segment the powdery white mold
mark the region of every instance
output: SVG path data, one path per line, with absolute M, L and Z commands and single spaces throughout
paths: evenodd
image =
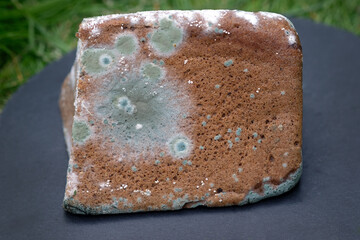
M 254 26 L 256 26 L 258 23 L 258 18 L 256 14 L 252 12 L 240 11 L 236 11 L 236 16 L 240 18 L 242 18 L 246 20 Z
M 200 15 L 204 20 L 213 24 L 217 24 L 218 20 L 226 13 L 226 10 L 197 10 L 187 11 L 169 10 L 167 11 L 163 11 L 159 12 L 155 11 L 147 11 L 128 14 L 117 14 L 102 16 L 91 18 L 85 18 L 81 24 L 80 28 L 89 29 L 94 29 L 99 24 L 101 24 L 107 21 L 120 18 L 120 17 L 129 18 L 132 24 L 136 24 L 139 22 L 139 18 L 143 20 L 145 24 L 153 24 L 160 19 L 164 18 L 168 18 L 175 14 L 179 16 L 176 17 L 182 18 L 190 23 L 196 15 Z
M 260 11 L 259 14 L 263 16 L 265 18 L 277 19 L 278 20 L 286 19 L 287 18 L 282 15 L 277 13 L 268 12 L 264 12 Z
M 220 10 L 202 10 L 195 13 L 199 13 L 204 20 L 208 23 L 215 25 L 218 23 L 219 19 L 221 19 L 226 13 L 226 11 Z
M 65 198 L 69 198 L 75 195 L 76 195 L 77 186 L 79 183 L 77 174 L 71 171 L 67 173 L 67 181 L 65 194 Z
M 264 12 L 260 11 L 259 13 L 264 19 L 268 18 L 280 20 L 286 20 L 291 28 L 294 30 L 295 30 L 295 28 L 292 22 L 286 17 L 280 14 L 276 13 L 268 12 Z
M 296 38 L 294 34 L 290 33 L 288 37 L 288 41 L 290 45 L 292 45 L 296 43 Z
M 218 25 L 219 20 L 228 12 L 231 12 L 231 10 L 216 10 L 206 9 L 208 10 L 197 10 L 181 11 L 177 10 L 159 11 L 161 12 L 154 11 L 150 11 L 140 12 L 128 14 L 117 14 L 102 16 L 91 18 L 85 18 L 79 27 L 91 30 L 91 34 L 90 38 L 98 36 L 100 33 L 98 28 L 97 30 L 97 25 L 113 19 L 118 19 L 122 17 L 127 19 L 129 17 L 131 24 L 135 25 L 139 23 L 139 19 L 143 20 L 145 24 L 153 25 L 161 19 L 172 19 L 175 14 L 176 18 L 180 21 L 185 20 L 191 24 L 197 24 L 205 27 L 205 31 L 209 31 L 213 25 Z M 284 16 L 280 14 L 268 12 L 258 12 L 258 13 L 236 10 L 232 10 L 232 11 L 236 13 L 236 16 L 245 20 L 255 26 L 259 23 L 259 16 L 265 19 L 268 18 L 280 20 L 285 20 L 289 23 L 290 27 L 295 30 L 294 26 L 290 20 Z M 195 16 L 199 16 L 204 20 L 200 22 L 195 22 Z

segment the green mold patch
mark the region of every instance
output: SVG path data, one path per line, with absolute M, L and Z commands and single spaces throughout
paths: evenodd
M 149 64 L 145 64 L 142 69 L 142 74 L 144 78 L 149 80 L 154 81 L 156 82 L 160 80 L 163 74 L 162 72 L 163 72 L 161 68 L 153 63 L 147 63 Z
M 73 141 L 79 143 L 83 143 L 90 135 L 90 130 L 86 122 L 82 121 L 75 120 L 73 124 L 72 131 L 72 135 Z
M 105 73 L 114 65 L 115 56 L 114 55 L 110 50 L 102 49 L 98 49 L 92 48 L 94 49 L 87 49 L 83 54 L 81 58 L 81 61 L 82 65 L 87 73 L 91 75 L 97 75 Z
M 134 54 L 137 49 L 138 45 L 135 37 L 131 35 L 121 35 L 116 39 L 115 46 L 118 51 L 123 55 L 128 56 Z
M 155 31 L 153 33 L 150 41 L 154 49 L 160 53 L 161 54 L 169 54 L 175 51 L 175 49 L 181 42 L 183 38 L 183 34 L 181 29 L 177 27 L 176 27 L 175 23 L 171 20 L 165 18 L 160 20 L 160 24 L 159 28 Z

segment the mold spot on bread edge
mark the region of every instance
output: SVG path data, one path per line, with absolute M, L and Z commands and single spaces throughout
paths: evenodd
M 238 205 L 244 205 L 250 203 L 255 203 L 266 198 L 276 196 L 284 193 L 290 190 L 296 185 L 300 178 L 302 173 L 302 162 L 300 166 L 294 173 L 293 173 L 289 175 L 289 178 L 284 182 L 277 186 L 273 186 L 271 183 L 267 183 L 263 185 L 264 192 L 261 194 L 251 190 L 246 196 Z
M 97 75 L 102 74 L 108 71 L 114 64 L 115 60 L 115 56 L 112 51 L 111 51 L 104 49 L 98 49 L 92 48 L 94 49 L 87 49 L 83 54 L 81 58 L 82 65 L 85 69 L 85 71 L 91 75 Z
M 86 122 L 85 121 L 75 120 L 73 124 L 72 131 L 72 135 L 73 141 L 77 143 L 81 143 L 85 142 L 90 135 L 90 130 Z
M 160 20 L 160 25 L 158 29 L 154 31 L 151 35 L 151 37 L 150 42 L 152 46 L 158 53 L 163 54 L 170 54 L 174 52 L 176 47 L 181 43 L 183 38 L 183 34 L 182 30 L 175 25 L 174 21 L 164 18 Z

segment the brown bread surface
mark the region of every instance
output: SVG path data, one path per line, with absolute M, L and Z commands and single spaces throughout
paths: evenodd
M 79 41 L 77 57 L 72 70 L 63 85 L 60 102 L 66 140 L 70 157 L 64 203 L 65 210 L 80 214 L 111 214 L 115 213 L 180 209 L 202 205 L 212 207 L 239 205 L 255 202 L 264 198 L 278 195 L 291 189 L 300 178 L 302 166 L 301 148 L 302 144 L 302 51 L 298 36 L 290 21 L 281 15 L 261 12 L 253 13 L 223 10 L 207 11 L 163 11 L 106 16 L 84 20 L 77 34 Z

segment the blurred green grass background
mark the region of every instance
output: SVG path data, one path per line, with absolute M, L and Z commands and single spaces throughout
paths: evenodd
M 0 113 L 11 94 L 21 85 L 26 82 L 28 78 L 37 73 L 49 63 L 60 58 L 65 54 L 75 48 L 77 40 L 75 36 L 78 26 L 83 18 L 100 15 L 151 10 L 184 9 L 237 9 L 249 11 L 268 11 L 280 13 L 286 16 L 308 18 L 312 20 L 345 29 L 360 36 L 360 0 L 272 0 L 162 0 L 156 0 L 150 1 L 142 0 L 35 0 L 1 0 L 0 6 Z

